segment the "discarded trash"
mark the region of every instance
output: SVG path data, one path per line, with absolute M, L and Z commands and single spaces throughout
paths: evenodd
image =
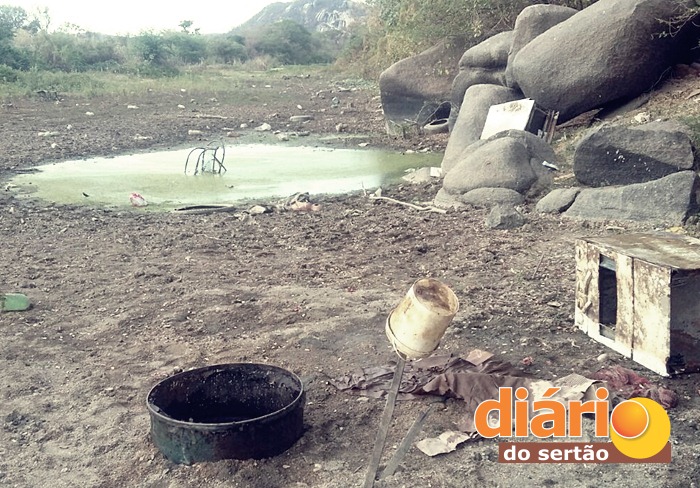
M 260 459 L 278 455 L 289 449 L 303 434 L 303 416 L 306 396 L 301 379 L 291 372 L 275 366 L 250 363 L 235 363 L 209 366 L 175 374 L 154 386 L 147 396 L 147 405 L 151 421 L 151 437 L 154 443 L 171 462 L 188 464 L 225 459 Z
M 459 445 L 467 441 L 474 439 L 474 435 L 456 431 L 447 431 L 434 438 L 426 438 L 416 443 L 416 447 L 425 454 L 432 457 L 439 455 L 455 451 Z
M 556 387 L 560 390 L 553 398 L 572 400 L 587 398 L 592 395 L 599 380 L 587 378 L 577 374 L 571 374 L 553 381 L 535 380 L 521 376 L 523 373 L 508 362 L 497 360 L 491 353 L 480 350 L 473 350 L 464 358 L 451 355 L 438 355 L 407 363 L 397 399 L 402 400 L 417 399 L 429 395 L 461 399 L 466 403 L 466 413 L 458 427 L 462 432 L 477 432 L 473 422 L 473 414 L 477 406 L 485 400 L 499 398 L 499 387 L 513 388 L 524 387 L 531 391 L 530 399 L 535 400 L 542 397 L 549 388 Z M 355 373 L 331 380 L 331 384 L 342 391 L 380 399 L 387 393 L 394 368 L 392 364 L 378 367 L 363 368 Z
M 225 146 L 223 141 L 212 141 L 205 146 L 192 149 L 188 155 L 186 160 L 184 173 L 186 174 L 190 158 L 193 154 L 198 153 L 195 166 L 194 175 L 201 173 L 208 172 L 219 174 L 228 171 L 224 165 L 225 153 Z
M 248 209 L 248 214 L 254 216 L 272 212 L 272 209 L 261 205 L 254 205 Z
M 294 115 L 296 116 L 291 116 L 289 120 L 292 122 L 306 122 L 314 119 L 315 118 L 311 115 Z
M 26 295 L 19 293 L 7 293 L 0 296 L 0 310 L 5 311 L 23 311 L 28 309 L 31 307 L 31 303 Z
M 322 208 L 320 205 L 311 201 L 310 197 L 308 192 L 304 193 L 297 193 L 293 195 L 286 200 L 282 206 L 283 210 L 299 211 L 304 212 L 313 212 L 318 211 Z
M 448 120 L 446 119 L 436 119 L 423 126 L 423 131 L 427 134 L 431 134 L 448 133 L 449 129 Z
M 385 328 L 386 334 L 392 346 L 399 355 L 404 358 L 416 359 L 428 356 L 436 349 L 443 335 L 459 308 L 459 302 L 455 294 L 448 286 L 432 278 L 425 278 L 417 281 L 411 286 L 406 295 L 391 313 L 387 319 Z
M 559 167 L 553 164 L 543 160 L 542 165 L 543 166 L 554 171 L 559 171 Z
M 144 197 L 138 193 L 135 192 L 130 194 L 129 200 L 130 200 L 132 206 L 137 207 L 144 207 L 148 205 L 148 204 Z
M 543 129 L 547 116 L 547 112 L 539 108 L 533 99 L 522 99 L 500 104 L 492 105 L 489 109 L 482 133 L 480 139 L 485 140 L 499 132 L 511 129 L 526 131 L 536 134 Z
M 632 370 L 618 365 L 609 367 L 603 368 L 592 375 L 593 378 L 606 382 L 609 389 L 617 393 L 627 399 L 635 397 L 643 397 L 652 399 L 667 409 L 678 406 L 679 398 L 677 393 L 669 389 L 662 386 L 656 385 L 646 378 L 639 375 Z

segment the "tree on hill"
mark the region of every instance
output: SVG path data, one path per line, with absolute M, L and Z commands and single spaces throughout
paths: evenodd
M 28 66 L 28 61 L 25 55 L 13 46 L 13 39 L 16 32 L 27 24 L 27 14 L 25 10 L 20 7 L 5 5 L 0 5 L 0 65 L 5 65 L 15 69 L 24 69 Z
M 253 47 L 256 52 L 274 57 L 283 64 L 306 64 L 326 62 L 330 61 L 329 56 L 322 53 L 320 44 L 309 31 L 299 24 L 289 20 L 284 20 L 270 25 L 262 31 L 259 37 L 253 43 Z

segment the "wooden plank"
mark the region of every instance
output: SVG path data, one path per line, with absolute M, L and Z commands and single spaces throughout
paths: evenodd
M 390 425 L 405 365 L 405 359 L 399 358 L 396 367 L 391 387 L 388 393 L 386 404 L 375 441 L 373 453 L 365 479 L 364 488 L 373 488 L 387 435 Z
M 671 284 L 671 271 L 668 267 L 659 266 L 634 258 L 634 294 L 635 298 L 634 317 L 634 326 L 632 359 L 650 369 L 662 375 L 668 375 L 667 364 L 670 355 Z
M 634 260 L 630 257 L 620 253 L 616 253 L 615 258 L 617 266 L 616 268 L 617 288 L 617 321 L 615 331 L 615 341 L 618 345 L 626 350 L 630 350 L 634 347 L 633 343 L 634 337 L 634 313 L 635 305 L 634 282 Z
M 393 475 L 407 453 L 421 429 L 426 419 L 431 412 L 434 404 L 431 404 L 424 412 L 419 415 L 412 425 L 396 451 L 379 477 L 380 480 Z

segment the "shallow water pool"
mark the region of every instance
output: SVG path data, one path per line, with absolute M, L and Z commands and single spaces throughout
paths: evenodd
M 340 194 L 364 188 L 371 189 L 398 181 L 409 169 L 440 165 L 442 154 L 407 154 L 370 149 L 340 149 L 251 144 L 227 147 L 224 162 L 227 171 L 221 174 L 203 173 L 193 175 L 197 153 L 191 155 L 185 175 L 185 163 L 192 148 L 103 158 L 93 158 L 49 164 L 38 167 L 36 172 L 16 176 L 11 183 L 39 198 L 58 203 L 123 206 L 130 205 L 129 197 L 132 192 L 140 193 L 151 206 L 173 207 L 215 204 L 231 204 L 247 200 L 269 201 L 299 192 L 314 194 Z

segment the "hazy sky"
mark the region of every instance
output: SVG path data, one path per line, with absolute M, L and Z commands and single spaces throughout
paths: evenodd
M 14 5 L 24 8 L 30 15 L 40 7 L 47 7 L 51 18 L 50 30 L 55 30 L 65 23 L 72 23 L 88 31 L 110 34 L 136 34 L 145 30 L 161 31 L 166 29 L 179 30 L 178 24 L 184 20 L 194 21 L 193 29 L 199 27 L 202 33 L 223 33 L 244 22 L 257 13 L 266 5 L 280 1 L 285 3 L 290 0 L 118 0 L 85 2 L 85 0 L 0 0 L 0 5 Z

